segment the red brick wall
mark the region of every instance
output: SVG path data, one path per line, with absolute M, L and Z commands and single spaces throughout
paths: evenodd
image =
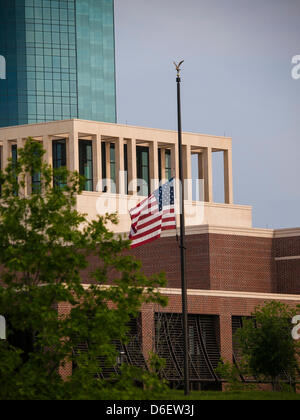
M 145 304 L 142 309 L 141 314 L 142 330 L 142 334 L 143 354 L 145 359 L 147 362 L 149 358 L 149 354 L 154 351 L 154 343 L 153 339 L 155 332 L 155 325 L 154 318 L 153 305 L 149 304 Z
M 300 260 L 275 261 L 275 257 L 300 255 L 300 238 L 273 239 L 228 235 L 207 234 L 187 236 L 187 279 L 188 289 L 214 290 L 269 293 L 291 293 L 300 294 Z M 250 316 L 256 306 L 264 303 L 264 299 L 234 298 L 230 297 L 226 298 L 207 296 L 188 296 L 188 312 L 192 314 L 218 315 L 220 320 L 220 335 L 219 339 L 222 358 L 232 361 L 232 330 L 231 319 L 233 315 L 242 316 Z M 146 275 L 165 271 L 169 288 L 181 288 L 179 247 L 175 237 L 164 238 L 129 252 L 141 261 Z M 143 343 L 143 349 L 145 357 L 153 347 L 154 329 L 154 312 L 160 312 L 181 313 L 181 295 L 169 295 L 169 305 L 165 308 L 161 308 L 156 305 L 147 305 L 142 309 Z M 91 267 L 95 267 L 96 261 L 93 257 Z M 90 281 L 86 272 L 85 279 L 86 283 Z M 293 301 L 285 303 L 293 305 Z
M 274 241 L 274 251 L 275 257 L 280 257 L 299 256 L 300 254 L 300 237 L 291 237 L 289 238 L 275 238 Z
M 277 290 L 275 277 L 276 269 L 273 254 L 273 246 L 272 239 L 258 238 L 227 235 L 204 234 L 202 235 L 190 235 L 186 237 L 187 247 L 186 255 L 187 263 L 187 283 L 189 289 L 202 289 L 259 292 L 271 293 Z M 145 274 L 151 274 L 156 271 L 165 271 L 168 282 L 168 287 L 175 288 L 180 288 L 180 260 L 178 244 L 175 238 L 164 238 L 132 251 L 135 256 L 142 261 Z
M 162 238 L 154 242 L 135 249 L 130 252 L 142 262 L 144 271 L 147 276 L 158 272 L 165 271 L 168 282 L 168 287 L 177 288 L 181 288 L 180 267 L 180 259 L 179 244 L 176 240 L 176 237 L 171 237 L 167 238 Z M 187 271 L 188 287 L 195 289 L 209 289 L 209 250 L 208 235 L 187 236 L 188 249 L 187 250 Z
M 300 260 L 275 261 L 275 257 L 300 255 L 300 238 L 290 238 L 278 239 L 212 234 L 200 234 L 198 235 L 188 235 L 186 239 L 187 247 L 186 255 L 187 269 L 187 284 L 189 289 L 242 291 L 268 293 L 300 293 Z M 168 282 L 168 287 L 175 288 L 181 288 L 179 245 L 175 237 L 167 237 L 133 250 L 129 253 L 141 260 L 145 274 L 149 275 L 164 271 Z M 83 272 L 84 282 L 88 283 L 92 282 L 88 273 L 97 267 L 98 257 L 90 257 L 90 267 Z
M 64 361 L 59 368 L 59 373 L 64 380 L 67 380 L 72 374 L 72 363 L 68 361 Z M 71 311 L 71 305 L 68 303 L 61 303 L 57 306 L 58 314 L 63 317 L 69 315 Z
M 277 293 L 293 294 L 300 294 L 300 259 L 291 260 L 276 261 Z M 274 241 L 274 251 L 275 257 L 279 258 L 283 257 L 300 256 L 300 237 L 291 237 L 289 238 L 276 238 Z
M 276 261 L 277 275 L 277 292 L 284 294 L 300 294 L 300 259 L 296 260 Z
M 276 291 L 275 266 L 273 255 L 273 244 L 272 239 L 227 235 L 219 235 L 211 234 L 209 240 L 210 270 L 210 289 L 215 290 L 246 291 L 253 292 L 271 293 Z

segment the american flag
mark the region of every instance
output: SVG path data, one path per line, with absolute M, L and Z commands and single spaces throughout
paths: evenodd
M 174 178 L 155 191 L 146 199 L 141 202 L 134 209 L 130 210 L 130 214 L 132 223 L 129 238 L 131 241 L 131 248 L 135 248 L 160 238 L 162 231 L 167 230 L 176 229 L 175 203 L 174 194 Z

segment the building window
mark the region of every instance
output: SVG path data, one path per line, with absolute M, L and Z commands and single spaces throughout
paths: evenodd
M 108 147 L 106 142 L 101 142 L 102 156 L 102 180 L 107 179 L 107 164 L 109 164 L 110 172 L 110 178 L 113 182 L 112 187 L 115 185 L 116 186 L 117 177 L 116 164 L 116 150 L 114 142 L 109 144 L 109 163 L 107 163 L 106 154 L 106 147 Z M 127 148 L 127 144 L 124 144 L 124 170 L 127 175 L 128 172 L 128 167 Z M 125 176 L 125 191 L 128 195 L 128 176 Z M 107 192 L 107 187 L 103 182 L 103 186 L 102 190 L 104 193 Z M 117 191 L 113 187 L 111 192 L 114 193 Z
M 112 143 L 110 145 L 110 177 L 112 182 L 111 187 L 112 185 L 112 193 L 116 193 L 116 152 L 115 145 L 116 144 Z
M 35 194 L 39 194 L 41 191 L 41 174 L 39 171 L 32 176 L 32 193 Z
M 37 194 L 41 193 L 41 172 L 36 172 L 32 175 L 31 180 L 31 190 L 33 194 Z
M 60 140 L 56 140 L 52 141 L 53 163 L 53 169 L 59 169 L 67 166 L 66 163 L 66 139 L 62 139 Z M 55 178 L 54 176 L 54 185 L 62 188 L 66 185 L 65 184 L 60 177 L 56 176 Z
M 79 171 L 81 175 L 85 177 L 85 183 L 84 190 L 87 191 L 93 191 L 93 160 L 92 141 L 84 140 L 79 140 Z
M 11 150 L 12 158 L 12 162 L 14 166 L 17 164 L 18 154 L 17 149 L 17 145 L 12 145 Z
M 145 182 L 139 184 L 138 189 L 138 195 L 143 196 L 148 196 L 150 192 L 149 187 L 149 180 L 150 176 L 149 171 L 149 148 L 147 147 L 137 146 L 136 150 L 137 160 L 137 178 Z
M 66 167 L 66 139 L 61 139 L 63 140 L 56 140 L 52 142 L 53 150 L 53 167 L 54 169 L 58 169 L 62 167 Z
M 158 164 L 159 180 L 161 183 L 162 179 L 162 172 L 163 174 L 162 168 L 164 168 L 165 178 L 166 180 L 170 180 L 172 177 L 172 173 L 171 154 L 171 150 L 169 149 L 163 149 L 164 153 L 164 161 L 163 163 L 163 158 L 162 149 L 158 149 Z
M 161 164 L 162 166 L 161 157 L 161 149 L 158 149 L 158 162 L 159 182 L 163 181 L 162 180 L 162 168 Z
M 103 179 L 104 181 L 107 177 L 106 158 L 106 144 L 105 142 L 101 142 L 102 160 L 102 192 L 107 192 L 107 186 L 103 184 Z
M 172 174 L 171 159 L 171 150 L 167 149 L 166 151 L 165 149 L 165 169 L 166 179 L 169 180 L 172 178 Z

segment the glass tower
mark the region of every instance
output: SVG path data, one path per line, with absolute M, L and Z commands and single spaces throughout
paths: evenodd
M 114 26 L 114 0 L 0 0 L 0 56 L 4 56 L 6 63 L 6 79 L 0 79 L 0 127 L 75 118 L 116 123 L 116 117 Z

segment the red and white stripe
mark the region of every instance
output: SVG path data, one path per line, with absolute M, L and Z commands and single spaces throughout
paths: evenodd
M 160 238 L 162 231 L 167 230 L 176 229 L 176 223 L 175 210 L 174 206 L 165 206 L 161 212 L 159 210 L 158 204 L 154 195 L 152 195 L 143 201 L 136 207 L 130 211 L 131 220 L 132 220 L 131 230 L 129 238 L 131 241 L 131 248 L 135 248 Z

